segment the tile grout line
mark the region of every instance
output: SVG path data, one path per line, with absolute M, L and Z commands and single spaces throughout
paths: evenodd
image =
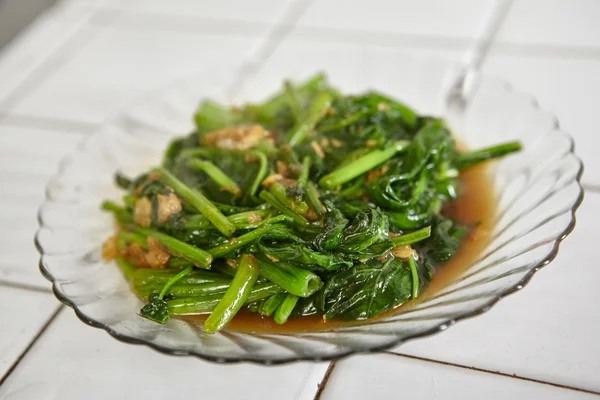
M 283 14 L 280 20 L 274 24 L 271 30 L 264 35 L 263 39 L 259 44 L 251 56 L 240 66 L 239 71 L 229 86 L 225 90 L 226 95 L 231 98 L 234 94 L 239 92 L 243 86 L 247 78 L 254 72 L 258 71 L 271 56 L 282 42 L 283 42 L 295 26 L 297 22 L 315 0 L 299 0 L 291 5 Z
M 366 44 L 375 42 L 379 45 L 387 45 L 381 40 L 384 38 L 388 39 L 394 37 L 394 44 L 402 43 L 401 47 L 420 46 L 453 48 L 475 43 L 479 50 L 487 53 L 492 44 L 499 46 L 498 51 L 503 51 L 503 47 L 512 47 L 517 49 L 526 50 L 528 55 L 554 57 L 558 56 L 557 52 L 563 53 L 561 56 L 577 54 L 582 57 L 589 58 L 600 58 L 600 48 L 584 47 L 576 47 L 528 44 L 520 44 L 508 42 L 492 41 L 488 41 L 484 40 L 485 46 L 477 45 L 482 40 L 463 38 L 444 38 L 440 36 L 411 34 L 377 31 L 346 30 L 342 29 L 321 27 L 298 27 L 301 35 L 303 30 L 306 32 L 315 32 L 331 36 L 319 39 L 335 42 L 340 38 L 334 38 L 335 34 L 343 34 L 342 37 L 351 34 L 360 36 L 369 35 L 373 35 L 373 37 L 362 42 Z M 61 47 L 38 66 L 16 89 L 3 100 L 0 104 L 5 107 L 7 102 L 11 106 L 16 105 L 11 103 L 17 103 L 24 97 L 19 95 L 24 86 L 28 86 L 32 76 L 39 72 L 56 54 L 61 52 L 62 48 L 75 38 L 80 30 L 69 37 Z M 269 37 L 274 36 L 280 32 L 283 34 L 280 40 L 275 42 L 259 62 L 259 64 L 266 61 L 279 44 L 295 26 L 293 22 L 291 24 L 286 22 L 273 25 L 275 29 L 270 34 L 268 33 L 264 43 L 268 43 L 272 41 Z M 115 16 L 112 10 L 106 10 L 102 8 L 88 18 L 88 22 L 87 26 L 93 26 L 106 27 L 111 25 L 104 22 L 99 23 L 95 21 L 96 17 L 100 17 Z M 96 124 L 88 124 L 84 122 L 65 120 L 65 123 L 70 124 L 78 130 Z M 38 84 L 42 82 L 62 67 L 69 58 L 67 57 L 47 76 L 42 76 L 35 82 Z M 239 76 L 247 76 L 249 72 L 242 67 Z M 0 112 L 0 120 L 7 116 L 12 117 L 8 112 Z M 309 0 L 307 6 L 298 14 L 296 19 L 300 17 L 302 13 L 313 0 Z M 93 36 L 92 34 L 81 46 L 82 49 Z M 256 25 L 271 26 L 267 23 L 256 23 Z M 215 18 L 211 21 L 217 22 L 221 21 L 221 19 Z M 514 51 L 505 51 L 506 54 L 512 54 Z M 311 37 L 304 37 L 308 41 L 312 41 Z M 14 118 L 19 119 L 21 116 L 15 114 Z M 111 18 L 100 18 L 100 20 L 108 20 Z M 256 53 L 260 53 L 263 50 L 259 48 Z M 23 116 L 23 120 L 30 116 Z M 230 22 L 233 20 L 222 20 Z M 71 56 L 76 55 L 71 52 Z M 251 65 L 251 61 L 246 63 Z M 239 32 L 240 35 L 245 32 Z M 374 36 L 380 36 L 378 39 Z M 24 96 L 28 94 L 27 90 Z M 482 58 L 481 63 L 485 60 Z M 346 37 L 344 41 L 348 41 Z
M 416 41 L 418 45 L 429 44 L 445 46 L 463 46 L 467 43 L 473 43 L 477 40 L 463 37 L 446 38 L 438 35 L 410 34 L 382 31 L 354 30 L 316 26 L 300 27 L 295 25 L 295 21 L 287 21 L 286 17 L 281 18 L 281 22 L 263 22 L 238 20 L 218 17 L 199 16 L 191 16 L 180 14 L 170 14 L 143 10 L 139 11 L 121 10 L 122 15 L 134 16 L 142 19 L 137 25 L 127 24 L 120 25 L 120 20 L 111 26 L 116 29 L 126 29 L 153 30 L 157 28 L 154 19 L 160 19 L 163 25 L 157 29 L 164 28 L 165 31 L 186 33 L 211 34 L 224 34 L 241 35 L 254 34 L 261 36 L 260 29 L 272 29 L 276 31 L 281 28 L 297 28 L 300 33 L 319 36 L 320 41 L 322 35 L 333 34 L 340 34 L 344 36 L 350 34 L 355 34 L 359 36 L 372 35 L 381 37 L 373 38 L 372 42 L 379 42 L 382 37 L 396 36 L 395 40 L 399 37 L 405 37 Z M 182 29 L 181 21 L 185 19 L 199 23 L 206 22 L 221 25 L 230 23 L 236 32 L 227 31 L 207 31 L 196 29 Z M 112 12 L 120 9 L 109 7 L 102 7 L 100 12 Z M 106 25 L 103 21 L 91 21 L 92 26 L 102 27 Z M 239 29 L 239 23 L 246 25 L 249 29 Z M 263 36 L 275 36 L 275 32 L 267 33 Z M 304 10 L 308 7 L 313 0 L 309 0 Z M 298 0 L 299 5 L 307 0 Z M 292 5 L 288 10 L 296 7 Z M 324 38 L 327 40 L 332 38 Z
M 290 6 L 283 14 L 279 23 L 276 23 L 273 28 L 264 35 L 263 39 L 254 52 L 245 61 L 239 69 L 232 82 L 226 87 L 225 92 L 228 97 L 232 97 L 236 93 L 240 91 L 245 81 L 253 72 L 257 72 L 271 56 L 294 28 L 296 23 L 310 6 L 314 0 L 300 0 L 299 2 Z M 336 361 L 331 361 L 318 387 L 314 400 L 320 400 L 322 394 L 336 365 Z
M 320 40 L 338 41 L 332 37 L 324 37 L 320 36 L 330 34 L 343 36 L 342 41 L 347 41 L 347 35 L 355 35 L 359 38 L 369 35 L 373 38 L 368 40 L 363 43 L 377 43 L 377 45 L 387 45 L 381 41 L 394 37 L 394 42 L 410 40 L 414 40 L 414 45 L 427 46 L 458 47 L 477 42 L 478 38 L 456 37 L 449 38 L 437 35 L 401 33 L 390 31 L 354 30 L 339 28 L 331 28 L 323 26 L 297 26 L 299 35 L 305 34 L 311 41 L 310 36 L 318 36 Z M 600 46 L 578 45 L 566 45 L 542 43 L 520 43 L 508 41 L 496 41 L 497 50 L 509 55 L 516 55 L 548 57 L 577 57 L 589 59 L 600 59 Z M 120 10 L 125 14 L 142 18 L 149 16 L 154 19 L 159 17 L 165 21 L 172 20 L 172 26 L 165 26 L 165 31 L 207 34 L 213 33 L 217 34 L 230 32 L 221 31 L 210 32 L 193 29 L 181 29 L 181 25 L 176 23 L 178 19 L 185 19 L 197 21 L 205 21 L 217 23 L 246 23 L 248 27 L 257 28 L 274 26 L 267 22 L 246 22 L 239 20 L 201 16 L 191 16 L 144 11 Z M 147 27 L 145 21 L 135 25 L 113 26 L 117 29 L 156 29 L 155 25 L 148 23 Z M 232 34 L 239 35 L 258 33 L 242 29 Z M 99 12 L 111 12 L 114 8 L 102 7 Z M 102 27 L 106 24 L 94 22 L 93 26 Z
M 512 374 L 480 368 L 472 366 L 468 366 L 454 363 L 416 356 L 388 351 L 381 352 L 383 353 L 394 356 L 438 364 L 450 367 L 455 367 L 468 370 L 515 379 L 551 386 L 563 389 L 571 390 L 596 395 L 600 395 L 600 392 L 570 386 L 541 380 L 537 379 L 524 377 Z
M 36 334 L 28 345 L 19 356 L 13 363 L 4 375 L 0 379 L 0 387 L 12 373 L 38 340 L 52 323 L 56 318 L 64 307 L 62 304 L 60 304 Z
M 467 45 L 477 43 L 477 38 L 455 37 L 446 37 L 433 34 L 408 33 L 392 32 L 372 30 L 357 30 L 340 28 L 320 27 L 311 27 L 297 26 L 296 34 L 299 39 L 309 41 L 323 41 L 348 43 L 350 38 L 352 43 L 358 43 L 366 45 L 374 45 L 381 46 L 392 45 L 397 47 L 412 46 L 421 48 L 426 47 L 449 48 L 462 49 Z
M 487 58 L 492 47 L 497 44 L 496 37 L 508 14 L 513 3 L 513 0 L 504 1 L 500 0 L 494 12 L 497 15 L 492 15 L 487 24 L 483 30 L 483 35 L 476 38 L 476 42 L 473 48 L 467 49 L 466 58 L 471 57 L 470 63 L 472 67 L 478 69 L 483 65 Z M 523 377 L 498 371 L 494 371 L 447 362 L 415 356 L 384 351 L 383 353 L 395 356 L 428 362 L 485 373 L 541 384 L 547 385 L 563 389 L 576 391 L 586 393 L 600 395 L 600 392 L 593 391 L 531 378 Z M 600 190 L 600 185 L 584 185 L 584 189 Z M 319 398 L 322 392 L 320 387 Z M 319 399 L 316 396 L 315 400 Z
M 99 125 L 95 123 L 51 117 L 5 112 L 0 112 L 0 119 L 2 125 L 6 125 L 19 128 L 19 127 L 34 128 L 48 130 L 65 131 L 76 134 L 86 135 L 98 127 Z
M 568 45 L 535 43 L 520 43 L 504 41 L 496 41 L 494 50 L 504 55 L 523 57 L 555 58 L 562 59 L 566 58 L 570 60 L 584 59 L 585 60 L 600 60 L 600 46 Z
M 404 46 L 419 46 L 455 48 L 474 43 L 478 51 L 485 52 L 482 64 L 492 44 L 506 54 L 525 54 L 535 56 L 555 57 L 560 56 L 576 56 L 593 59 L 600 58 L 600 48 L 580 46 L 579 47 L 537 44 L 522 44 L 506 42 L 464 38 L 444 38 L 440 36 L 396 33 L 392 32 L 351 30 L 321 27 L 298 27 L 300 35 L 309 33 L 305 40 L 311 41 L 310 32 L 319 33 L 320 40 L 323 40 L 323 34 L 328 35 L 324 40 L 335 42 L 341 40 L 334 35 L 341 34 L 345 42 L 348 34 L 358 35 L 364 44 L 377 42 L 378 45 L 387 45 L 386 41 L 393 37 L 393 45 L 400 43 Z M 136 15 L 140 13 L 122 10 L 99 8 L 95 13 L 88 17 L 87 25 L 83 26 L 66 40 L 63 45 L 45 60 L 20 84 L 1 102 L 2 106 L 13 106 L 30 93 L 26 86 L 31 86 L 31 79 L 37 74 L 43 75 L 34 82 L 34 86 L 42 82 L 62 67 L 69 57 L 59 61 L 54 70 L 47 74 L 41 72 L 54 57 L 61 53 L 78 35 L 81 30 L 91 26 L 106 27 L 111 25 L 105 21 L 116 17 L 119 11 Z M 294 20 L 281 23 L 275 24 L 272 32 L 267 34 L 265 44 L 272 42 L 272 37 L 280 33 L 282 37 L 267 49 L 267 53 L 260 62 L 265 61 L 289 32 L 295 27 L 295 22 L 309 5 L 312 0 L 304 1 L 300 0 L 300 11 Z M 250 72 L 242 68 L 235 84 L 239 86 L 240 82 Z M 234 21 L 216 18 L 205 19 L 213 22 Z M 90 35 L 81 45 L 80 49 L 84 47 L 94 35 Z M 270 23 L 252 23 L 256 26 L 270 26 Z M 155 15 L 170 18 L 171 14 L 155 14 Z M 259 48 L 257 52 L 259 56 L 263 50 Z M 373 36 L 364 40 L 364 35 Z M 77 52 L 71 52 L 70 56 L 74 56 Z M 507 16 L 505 12 L 502 21 Z M 238 34 L 245 34 L 241 30 Z M 233 90 L 239 89 L 234 86 Z M 202 20 L 200 16 L 196 19 Z
M 84 37 L 82 42 L 74 49 L 69 49 L 73 44 L 80 40 L 81 32 L 90 27 L 90 20 L 100 13 L 100 9 L 90 15 L 80 27 L 67 38 L 63 42 L 54 52 L 47 57 L 20 83 L 3 99 L 0 102 L 0 106 L 4 109 L 11 109 L 26 97 L 34 89 L 58 71 L 82 49 L 84 48 L 95 35 L 96 32 L 89 32 L 88 37 Z M 0 122 L 2 119 L 2 115 L 0 115 Z
M 127 17 L 136 17 L 133 23 L 123 23 L 123 21 L 117 20 L 113 23 L 107 24 L 105 21 L 95 18 L 89 22 L 91 26 L 102 28 L 110 26 L 116 29 L 131 30 L 155 30 L 176 33 L 186 33 L 236 35 L 246 35 L 250 34 L 261 36 L 264 34 L 264 30 L 275 25 L 271 22 L 257 21 L 248 21 L 240 19 L 234 19 L 197 15 L 172 14 L 148 11 L 144 10 L 140 11 L 121 10 L 120 15 Z M 120 9 L 104 7 L 96 15 L 100 16 L 111 13 L 118 13 Z M 186 24 L 183 22 L 194 22 L 194 24 Z M 204 28 L 207 24 L 208 28 Z
M 322 395 L 334 369 L 336 365 L 336 361 L 331 361 L 321 381 L 318 385 L 318 389 L 315 395 L 314 400 L 320 400 Z
M 5 287 L 24 290 L 37 292 L 42 293 L 52 294 L 52 290 L 49 288 L 42 287 L 24 283 L 20 283 L 8 281 L 5 281 L 0 279 L 0 287 Z
M 70 58 L 74 56 L 77 52 L 70 51 L 66 54 L 66 49 L 68 49 L 73 42 L 79 40 L 79 33 L 86 27 L 84 25 L 63 42 L 62 46 L 50 55 L 43 61 L 9 94 L 0 102 L 0 106 L 5 109 L 11 109 L 27 96 L 33 89 L 37 87 L 61 68 Z M 81 43 L 78 50 L 81 50 L 88 42 L 91 37 L 89 37 Z
M 267 34 L 263 43 L 260 44 L 255 54 L 259 56 L 256 71 L 264 64 L 292 30 L 295 24 L 277 24 L 272 32 Z M 18 125 L 22 124 L 27 125 L 28 121 L 44 123 L 53 123 L 57 129 L 61 129 L 60 125 L 68 126 L 71 130 L 81 133 L 80 129 L 88 129 L 97 125 L 83 122 L 64 120 L 56 120 L 49 118 L 41 118 L 33 116 L 4 113 L 12 120 L 6 121 Z M 409 358 L 472 370 L 480 372 L 500 375 L 510 378 L 514 378 L 532 382 L 554 386 L 565 389 L 573 390 L 593 394 L 600 394 L 596 392 L 586 390 L 518 376 L 509 374 L 455 364 L 419 357 L 393 353 L 385 352 L 392 355 Z M 0 385 L 5 381 L 45 331 L 56 318 L 62 309 L 62 304 L 53 314 L 33 339 L 32 341 L 6 373 L 0 380 Z M 320 399 L 336 365 L 335 361 L 330 363 L 319 386 L 314 399 L 318 400 Z M 41 288 L 24 284 L 15 284 L 0 281 L 0 285 L 38 291 L 46 293 L 51 293 L 51 291 Z M 6 99 L 10 99 L 37 71 L 47 63 L 49 58 L 61 51 L 60 47 L 59 50 L 45 60 Z M 500 44 L 503 42 L 496 42 L 493 40 L 485 45 L 484 55 L 480 61 L 483 62 L 493 42 Z M 600 191 L 600 185 L 584 185 L 585 189 L 591 191 Z M 249 73 L 253 71 L 244 71 L 243 67 L 238 76 L 242 81 L 249 76 L 243 72 Z M 281 38 L 275 41 L 269 46 L 273 36 L 278 35 L 281 31 Z M 438 41 L 442 43 L 441 37 L 431 36 L 431 43 Z M 50 76 L 62 67 L 65 63 L 61 63 L 55 70 L 50 72 Z M 294 22 L 298 20 L 307 7 L 305 7 L 297 16 Z M 90 36 L 82 45 L 83 48 L 93 36 Z M 463 43 L 468 42 L 472 43 L 471 39 L 464 39 Z M 49 77 L 48 76 L 41 78 L 40 83 Z M 406 37 L 412 36 L 403 34 L 397 36 Z M 261 54 L 263 44 L 265 55 Z M 535 45 L 530 45 L 534 48 L 539 47 Z M 0 114 L 0 119 L 2 119 L 3 114 Z M 71 36 L 65 43 L 71 40 Z M 106 25 L 97 24 L 100 26 L 108 26 Z M 361 31 L 352 31 L 359 33 Z

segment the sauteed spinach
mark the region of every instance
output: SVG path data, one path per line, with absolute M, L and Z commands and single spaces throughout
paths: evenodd
M 208 334 L 222 330 L 243 306 L 283 325 L 289 318 L 316 314 L 328 319 L 360 320 L 370 318 L 419 296 L 437 269 L 455 255 L 469 227 L 459 225 L 443 213 L 444 205 L 457 198 L 461 169 L 520 150 L 520 143 L 509 143 L 472 152 L 460 152 L 446 123 L 442 119 L 419 115 L 407 106 L 377 92 L 345 96 L 329 85 L 322 74 L 296 86 L 286 81 L 283 90 L 263 103 L 231 108 L 209 101 L 202 102 L 195 115 L 195 130 L 187 136 L 175 140 L 167 147 L 162 165 L 132 179 L 117 172 L 115 181 L 125 192 L 122 205 L 107 200 L 101 207 L 115 214 L 119 231 L 105 243 L 104 256 L 116 259 L 138 295 L 148 301 L 139 314 L 162 324 L 172 315 L 211 313 L 203 325 Z

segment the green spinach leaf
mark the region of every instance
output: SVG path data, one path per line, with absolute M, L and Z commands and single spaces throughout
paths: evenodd
M 383 263 L 378 260 L 372 260 L 364 264 L 360 264 L 351 269 L 340 271 L 330 276 L 323 289 L 323 308 L 326 318 L 330 319 L 336 317 L 347 320 L 358 320 L 370 318 L 388 310 L 410 299 L 412 288 L 412 282 L 411 273 L 407 263 L 395 258 L 390 258 Z

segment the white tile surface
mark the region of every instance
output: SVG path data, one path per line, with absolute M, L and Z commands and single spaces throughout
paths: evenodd
M 275 25 L 258 22 L 235 20 L 225 20 L 217 18 L 197 16 L 189 13 L 174 14 L 145 12 L 126 10 L 116 10 L 100 8 L 96 18 L 91 20 L 90 25 L 98 27 L 109 27 L 113 29 L 136 30 L 150 31 L 155 33 L 162 32 L 174 32 L 207 35 L 217 35 L 260 38 L 265 36 Z
M 600 322 L 598 311 L 600 293 L 595 286 L 600 279 L 600 271 L 596 265 L 596 240 L 600 215 L 597 211 L 600 206 L 600 194 L 588 192 L 577 215 L 577 225 L 571 236 L 565 240 L 556 259 L 537 274 L 523 290 L 502 300 L 490 312 L 470 320 L 463 321 L 445 332 L 425 339 L 413 341 L 394 349 L 398 352 L 480 368 L 600 392 L 598 373 L 600 369 Z
M 542 107 L 556 115 L 563 129 L 571 134 L 575 139 L 576 152 L 583 159 L 585 166 L 583 181 L 587 183 L 600 184 L 600 159 L 597 155 L 600 144 L 600 136 L 596 133 L 597 117 L 597 106 L 600 102 L 600 60 L 576 60 L 553 57 L 542 58 L 530 57 L 519 57 L 493 52 L 482 67 L 484 71 L 504 78 L 519 90 L 533 95 Z
M 521 44 L 550 45 L 573 46 L 600 46 L 600 29 L 598 29 L 598 20 L 600 16 L 600 3 L 596 0 L 515 0 L 498 34 L 497 40 Z
M 133 0 L 58 0 L 65 3 L 71 3 L 83 5 L 87 6 L 100 7 L 117 7 L 128 3 Z
M 230 0 L 220 2 L 184 0 L 67 0 L 60 3 L 0 55 L 0 111 L 93 124 L 99 123 L 143 92 L 182 76 L 234 67 L 251 58 L 265 34 L 289 7 L 304 0 L 243 2 Z M 599 292 L 594 287 L 600 276 L 592 262 L 600 195 L 588 193 L 578 217 L 578 226 L 553 263 L 538 274 L 523 292 L 504 300 L 486 315 L 461 323 L 441 335 L 408 343 L 396 351 L 599 392 L 600 347 Z M 0 399 L 98 399 L 127 397 L 148 399 L 215 398 L 312 399 L 328 364 L 302 364 L 269 368 L 250 365 L 222 366 L 193 359 L 168 357 L 139 346 L 126 345 L 78 321 L 70 310 L 65 310 L 0 388 Z M 373 51 L 418 53 L 459 61 L 482 29 L 493 0 L 352 1 L 315 0 L 287 39 L 277 47 L 264 66 L 248 77 L 238 97 L 267 93 L 280 85 L 282 75 L 301 78 L 327 67 L 333 81 L 345 87 L 360 86 L 360 76 L 346 73 L 348 63 L 368 66 Z M 600 99 L 600 62 L 592 57 L 600 44 L 600 4 L 595 0 L 516 0 L 498 36 L 501 41 L 483 67 L 486 71 L 505 77 L 519 89 L 533 94 L 545 108 L 556 113 L 565 129 L 575 135 L 578 151 L 586 164 L 585 182 L 600 185 L 600 169 L 595 117 Z M 54 172 L 59 158 L 73 149 L 80 136 L 48 130 L 18 128 L 0 123 L 0 280 L 49 287 L 39 273 L 32 237 L 37 225 L 34 214 L 43 198 L 43 185 Z M 339 362 L 321 399 L 394 398 L 407 395 L 416 398 L 588 398 L 586 393 L 476 371 L 388 355 L 352 357 Z M 16 322 L 0 329 L 0 375 L 10 366 L 58 304 L 49 294 L 0 288 L 0 317 Z M 571 49 L 591 54 L 577 59 L 560 58 Z M 539 45 L 540 52 L 510 54 L 511 47 L 524 49 Z M 25 87 L 24 96 L 15 96 L 15 89 Z M 298 59 L 300 53 L 313 56 Z
M 87 37 L 85 33 L 80 31 L 95 11 L 91 8 L 74 3 L 59 3 L 42 14 L 35 22 L 22 32 L 0 54 L 0 106 L 0 111 L 6 108 L 5 101 L 25 80 L 45 62 L 50 58 L 55 57 L 72 49 L 78 48 Z M 74 35 L 79 31 L 80 35 Z
M 58 306 L 57 302 L 50 293 L 43 293 L 29 290 L 19 289 L 2 286 L 0 290 L 0 317 L 3 322 L 0 337 L 0 378 L 4 375 L 17 359 L 22 352 L 29 344 Z
M 369 1 L 355 0 L 346 0 L 342 4 L 335 0 L 315 0 L 303 15 L 297 24 L 301 27 L 323 27 L 350 30 L 377 31 L 414 35 L 439 36 L 446 38 L 459 38 L 474 39 L 479 34 L 487 14 L 491 8 L 493 1 L 467 0 L 451 1 L 453 2 L 434 0 L 417 1 L 407 0 L 373 0 Z
M 321 397 L 323 400 L 338 399 L 398 399 L 402 398 L 421 399 L 493 399 L 503 400 L 511 398 L 520 399 L 592 399 L 597 397 L 591 394 L 521 380 L 513 379 L 498 375 L 463 369 L 386 354 L 381 355 L 357 356 L 338 362 Z
M 207 79 L 215 79 L 208 71 L 225 69 L 242 63 L 255 45 L 257 38 L 191 34 L 160 31 L 107 29 L 100 31 L 88 45 L 43 83 L 11 111 L 22 114 L 95 123 L 101 122 L 110 115 L 119 110 L 146 91 L 163 86 L 176 78 L 207 73 Z
M 164 15 L 183 15 L 192 17 L 203 17 L 226 20 L 237 20 L 242 22 L 273 23 L 279 19 L 284 11 L 295 0 L 258 0 L 241 2 L 238 0 L 224 0 L 220 1 L 202 0 L 173 0 L 166 2 L 162 0 L 132 0 L 125 3 L 119 4 L 118 7 L 126 11 L 149 12 Z
M 67 133 L 19 128 L 0 124 L 0 181 L 0 239 L 0 280 L 49 287 L 49 283 L 43 278 L 38 270 L 39 257 L 34 247 L 33 239 L 37 226 L 36 213 L 44 198 L 44 188 L 46 183 L 57 170 L 59 159 L 72 152 L 82 136 Z
M 266 367 L 248 364 L 222 365 L 211 363 L 188 357 L 176 357 L 163 355 L 143 346 L 135 346 L 119 342 L 100 330 L 85 326 L 70 309 L 65 309 L 0 388 L 0 398 L 8 400 L 35 399 L 87 400 L 104 399 L 189 399 L 193 398 L 216 399 L 313 399 L 328 363 L 300 363 L 291 365 Z
M 411 58 L 417 56 L 424 56 L 435 57 L 452 61 L 459 61 L 463 55 L 462 51 L 454 49 L 448 49 L 442 46 L 423 49 L 415 44 L 406 44 L 393 47 L 382 47 L 372 43 L 368 44 L 349 42 L 342 43 L 325 39 L 319 41 L 307 40 L 304 33 L 292 32 L 285 41 L 279 44 L 267 60 L 245 78 L 243 87 L 236 95 L 236 101 L 245 101 L 249 98 L 256 99 L 270 95 L 281 88 L 283 79 L 303 80 L 319 72 L 326 72 L 331 83 L 348 91 L 359 90 L 365 90 L 365 81 L 370 78 L 376 77 L 390 65 L 406 61 L 404 57 Z

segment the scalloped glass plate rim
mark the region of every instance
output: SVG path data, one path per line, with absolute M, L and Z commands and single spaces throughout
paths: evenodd
M 549 263 L 556 257 L 560 244 L 571 232 L 575 226 L 575 212 L 583 201 L 584 193 L 581 183 L 581 178 L 583 171 L 583 164 L 574 152 L 574 141 L 571 135 L 561 130 L 557 119 L 550 113 L 540 108 L 536 101 L 531 96 L 531 104 L 535 110 L 544 112 L 553 116 L 554 122 L 553 128 L 560 131 L 570 143 L 569 152 L 578 160 L 578 168 L 576 179 L 579 189 L 578 197 L 570 211 L 570 222 L 557 239 L 554 240 L 552 248 L 540 262 L 536 265 L 518 282 L 494 297 L 484 305 L 457 317 L 448 319 L 425 331 L 399 338 L 390 335 L 390 340 L 384 344 L 360 350 L 353 349 L 326 356 L 296 356 L 278 359 L 265 359 L 249 357 L 219 357 L 193 351 L 175 349 L 159 345 L 143 339 L 117 332 L 108 326 L 84 314 L 73 301 L 56 289 L 56 280 L 48 270 L 40 257 L 39 269 L 44 277 L 52 283 L 53 293 L 60 302 L 72 308 L 79 319 L 87 325 L 104 330 L 117 340 L 130 344 L 145 345 L 164 354 L 179 356 L 191 356 L 216 363 L 231 363 L 246 362 L 264 365 L 277 365 L 300 361 L 328 361 L 335 360 L 355 354 L 364 354 L 384 351 L 413 339 L 426 337 L 445 330 L 461 320 L 474 317 L 490 310 L 499 300 L 524 288 L 536 272 Z M 59 178 L 70 159 L 84 147 L 85 143 L 97 135 L 101 135 L 104 127 L 115 121 L 122 115 L 122 111 L 116 113 L 81 142 L 77 148 L 76 152 L 62 159 L 59 165 L 58 171 L 50 180 L 48 185 Z M 162 91 L 166 87 L 160 87 L 149 91 L 134 99 L 125 110 L 134 105 L 141 99 L 153 93 Z M 520 93 L 504 80 L 495 78 L 504 85 L 507 92 Z M 40 213 L 49 198 L 46 190 L 46 198 L 38 212 L 38 224 L 41 229 L 43 225 Z M 35 245 L 41 257 L 44 253 L 38 241 L 39 228 L 35 236 Z M 175 79 L 174 83 L 180 83 L 197 76 Z

